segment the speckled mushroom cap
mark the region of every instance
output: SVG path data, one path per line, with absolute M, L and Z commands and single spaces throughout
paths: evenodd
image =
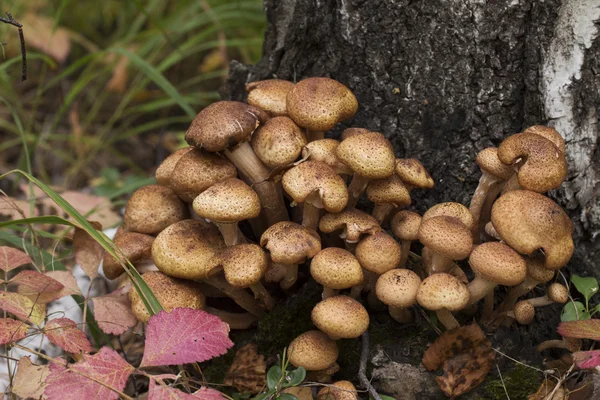
M 436 311 L 442 309 L 446 309 L 450 311 L 458 311 L 463 309 L 469 302 L 470 296 L 467 286 L 451 275 L 446 273 L 436 273 L 424 279 L 421 284 L 417 293 L 417 302 L 423 307 L 429 310 Z
M 164 309 L 169 312 L 174 308 L 185 308 L 202 309 L 205 305 L 205 297 L 195 283 L 170 277 L 159 271 L 151 271 L 141 276 L 148 285 Z M 132 304 L 132 310 L 139 321 L 146 322 L 150 319 L 150 315 L 145 307 L 141 298 L 136 290 L 129 291 L 129 297 Z
M 350 243 L 357 243 L 360 239 L 361 235 L 366 234 L 372 234 L 376 232 L 381 231 L 381 227 L 376 219 L 370 215 L 353 208 L 337 213 L 327 213 L 320 219 L 319 226 L 320 232 L 329 233 L 341 229 L 345 230 L 340 236 Z
M 175 166 L 171 176 L 169 185 L 176 194 L 185 202 L 190 203 L 201 193 L 216 183 L 227 178 L 235 178 L 237 175 L 237 171 L 234 165 L 228 160 L 216 154 L 206 152 L 199 149 L 195 149 L 182 156 Z
M 375 292 L 378 299 L 388 306 L 405 308 L 411 306 L 416 303 L 416 299 L 417 293 L 421 284 L 421 280 L 415 272 L 407 269 L 393 269 L 386 272 L 379 277 L 376 284 Z
M 484 171 L 502 180 L 508 180 L 514 173 L 513 167 L 503 164 L 498 157 L 497 152 L 498 149 L 495 147 L 489 147 L 491 148 L 486 148 L 480 151 L 476 157 L 476 161 L 482 171 Z
M 308 371 L 324 370 L 336 362 L 339 354 L 338 348 L 336 342 L 331 339 L 323 332 L 316 330 L 310 330 L 300 335 L 293 340 L 288 347 L 287 354 L 291 364 L 297 367 L 303 366 Z
M 290 169 L 284 173 L 281 182 L 284 190 L 293 198 L 295 202 L 302 203 L 307 202 L 318 208 L 323 208 L 330 212 L 340 212 L 345 208 L 348 202 L 348 191 L 344 180 L 330 167 L 324 163 L 316 161 L 306 161 Z
M 156 234 L 175 222 L 188 218 L 189 213 L 186 206 L 170 188 L 158 185 L 148 185 L 137 190 L 133 193 L 126 206 L 124 217 L 124 223 L 126 230 L 146 234 Z
M 549 285 L 547 289 L 547 294 L 549 299 L 557 303 L 564 304 L 569 300 L 569 290 L 563 285 L 558 283 L 554 283 Z
M 259 282 L 264 275 L 268 267 L 268 257 L 261 247 L 255 244 L 240 244 L 228 247 L 218 252 L 210 263 L 215 267 L 222 267 L 227 281 L 233 287 L 245 288 L 250 286 Z
M 349 137 L 359 135 L 361 134 L 371 132 L 367 129 L 363 128 L 351 127 L 352 128 L 347 128 L 343 131 L 341 135 L 340 140 L 344 140 Z
M 543 258 L 537 258 L 525 257 L 527 268 L 527 276 L 532 279 L 541 283 L 545 283 L 553 279 L 555 275 L 555 271 L 545 268 Z
M 524 160 L 517 173 L 518 181 L 522 188 L 535 191 L 541 193 L 560 187 L 566 177 L 567 171 L 567 166 L 565 156 L 553 143 L 541 136 L 531 133 L 523 133 L 510 136 L 502 142 L 498 149 L 498 156 L 501 162 L 505 164 L 510 165 L 520 159 Z
M 366 331 L 369 325 L 369 317 L 368 313 L 362 304 L 350 297 L 346 296 L 333 296 L 325 299 L 316 304 L 311 313 L 311 318 L 315 326 L 332 338 L 356 338 Z
M 532 133 L 543 137 L 550 141 L 563 153 L 565 153 L 566 148 L 564 139 L 562 137 L 555 129 L 547 126 L 539 125 L 535 125 L 530 127 L 523 131 L 523 133 Z
M 390 228 L 396 237 L 401 240 L 412 241 L 418 240 L 418 233 L 422 219 L 421 215 L 413 211 L 403 210 L 394 215 L 390 223 Z
M 495 202 L 492 208 L 492 222 L 501 238 L 510 246 L 521 254 L 533 255 L 539 249 L 543 249 L 546 258 L 544 266 L 549 269 L 555 270 L 565 266 L 574 252 L 574 244 L 572 239 L 573 225 L 567 214 L 552 200 L 538 193 L 525 190 L 514 190 L 504 194 Z
M 322 132 L 332 129 L 338 123 L 353 117 L 356 113 L 358 109 L 358 103 L 356 98 L 352 92 L 345 86 L 339 82 L 330 78 L 318 77 L 314 77 L 305 79 L 297 83 L 293 89 L 289 92 L 287 99 L 287 111 L 289 116 L 300 126 L 309 130 Z
M 252 136 L 250 143 L 255 153 L 262 162 L 269 168 L 276 168 L 288 165 L 296 161 L 299 157 L 303 148 L 307 143 L 307 138 L 303 131 L 290 118 L 283 116 L 278 116 L 270 119 L 258 128 Z
M 333 139 L 329 139 L 324 139 L 316 140 L 307 144 L 302 151 L 302 157 L 308 160 L 324 162 L 340 174 L 351 175 L 353 174 L 353 170 L 341 162 L 336 155 L 336 150 L 339 145 L 338 141 Z
M 498 242 L 487 242 L 475 247 L 469 257 L 469 263 L 475 274 L 489 281 L 506 286 L 515 286 L 521 283 L 526 278 L 527 269 L 525 260 L 516 252 L 504 243 Z
M 304 262 L 306 259 L 314 257 L 321 249 L 321 242 L 318 233 L 313 230 L 289 221 L 281 221 L 268 228 L 262 235 L 260 239 L 260 245 L 270 251 L 272 262 L 284 264 L 298 264 Z
M 357 400 L 358 398 L 357 391 L 354 385 L 349 381 L 345 380 L 335 382 L 331 385 L 324 387 L 318 392 L 317 396 L 317 400 Z
M 530 324 L 534 320 L 535 314 L 535 308 L 532 303 L 526 300 L 523 300 L 516 303 L 513 310 L 515 319 L 519 324 L 526 325 Z
M 416 188 L 430 189 L 434 187 L 434 181 L 426 169 L 420 161 L 413 158 L 407 159 L 395 159 L 395 172 L 405 184 L 409 185 Z
M 355 174 L 371 179 L 383 179 L 391 176 L 394 172 L 395 157 L 393 148 L 389 141 L 380 133 L 376 132 L 368 132 L 363 134 L 349 137 L 341 142 L 336 150 L 336 154 L 339 160 L 353 170 Z
M 132 232 L 124 232 L 114 237 L 113 243 L 120 249 L 126 259 L 127 259 L 135 266 L 136 263 L 142 262 L 151 259 L 151 249 L 154 237 L 148 235 Z M 103 258 L 103 272 L 107 278 L 113 280 L 120 276 L 124 271 L 118 260 L 113 257 L 106 251 Z
M 185 139 L 189 145 L 199 148 L 202 148 L 210 152 L 219 152 L 235 146 L 240 142 L 247 141 L 258 126 L 268 120 L 268 115 L 261 109 L 244 103 L 233 101 L 218 101 L 204 108 L 195 118 L 188 129 L 185 135 Z
M 236 178 L 228 178 L 213 185 L 195 198 L 193 204 L 194 210 L 198 216 L 217 222 L 227 223 L 231 223 L 258 217 L 261 210 L 261 205 L 259 197 L 252 188 L 242 181 Z
M 411 202 L 410 193 L 399 177 L 395 173 L 389 177 L 384 179 L 370 181 L 367 187 L 366 191 L 368 199 L 374 203 L 380 205 L 387 204 L 391 204 L 397 207 L 405 207 L 409 206 Z
M 170 181 L 171 175 L 175 166 L 180 159 L 186 154 L 194 148 L 192 147 L 188 147 L 186 148 L 178 149 L 167 157 L 158 167 L 155 173 L 155 177 L 158 184 L 164 186 L 170 186 Z
M 471 252 L 472 248 L 472 236 L 469 228 L 468 228 L 455 217 L 443 216 L 438 216 L 427 219 L 423 218 L 419 231 L 419 241 L 432 250 L 444 256 L 453 260 L 461 260 L 467 258 Z
M 347 250 L 341 248 L 329 247 L 318 252 L 311 261 L 310 270 L 312 276 L 317 282 L 325 287 L 338 290 L 341 289 L 346 289 L 359 284 L 363 282 L 363 274 L 361 266 L 355 256 Z
M 467 207 L 459 203 L 453 202 L 445 202 L 434 205 L 423 214 L 422 218 L 424 222 L 427 219 L 438 216 L 447 216 L 456 218 L 462 222 L 467 228 L 472 229 L 474 222 L 474 218 L 472 214 Z
M 261 108 L 274 116 L 280 116 L 288 114 L 286 106 L 288 93 L 294 88 L 294 83 L 288 81 L 276 79 L 269 79 L 260 81 L 252 82 L 246 85 L 245 89 L 248 94 L 247 104 Z
M 154 241 L 152 248 L 152 257 L 158 269 L 164 273 L 171 276 L 186 279 L 203 279 L 208 276 L 211 266 L 209 262 L 218 251 L 226 247 L 219 230 L 214 225 L 198 220 L 183 220 L 170 226 L 161 232 Z
M 357 245 L 355 251 L 356 257 L 363 268 L 378 275 L 380 275 L 396 267 L 400 264 L 401 256 L 401 248 L 394 238 L 383 231 L 379 231 L 362 239 Z

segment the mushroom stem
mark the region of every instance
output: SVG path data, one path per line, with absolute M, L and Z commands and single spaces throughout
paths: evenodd
M 308 202 L 304 202 L 303 205 L 303 213 L 302 224 L 303 226 L 317 231 L 320 218 L 321 209 L 316 207 Z
M 470 282 L 467 286 L 470 294 L 470 299 L 468 305 L 474 304 L 485 297 L 489 292 L 493 292 L 494 288 L 498 285 L 496 283 L 483 278 L 480 276 L 476 276 L 474 280 Z
M 236 302 L 236 303 L 249 312 L 259 317 L 264 316 L 264 311 L 251 295 L 243 289 L 238 289 L 231 286 L 226 280 L 223 274 L 216 274 L 203 280 L 204 282 L 213 286 L 225 293 Z
M 549 299 L 548 295 L 543 296 L 526 300 L 528 301 L 535 307 L 539 307 L 549 305 L 554 303 L 555 302 L 550 299 Z
M 408 260 L 409 252 L 410 254 L 411 241 L 406 240 L 402 240 L 401 243 L 401 254 L 400 263 L 398 268 L 405 268 L 407 260 Z
M 490 187 L 488 194 L 480 214 L 479 223 L 480 230 L 479 233 L 479 238 L 481 238 L 481 229 L 485 230 L 485 225 L 491 222 L 491 212 L 493 205 L 496 200 L 498 196 L 502 191 L 505 181 L 499 181 Z
M 452 260 L 436 252 L 425 246 L 423 250 L 423 258 L 425 266 L 425 269 L 428 275 L 436 273 L 448 272 L 451 268 L 453 263 Z
M 360 298 L 362 292 L 365 286 L 365 283 L 363 279 L 363 283 L 353 286 L 351 289 L 349 296 L 356 300 Z
M 272 263 L 265 274 L 265 280 L 268 282 L 280 282 L 284 279 L 288 265 L 276 263 Z
M 563 339 L 555 339 L 553 340 L 547 340 L 540 343 L 536 348 L 538 352 L 542 352 L 543 351 L 551 348 L 568 349 L 568 343 Z
M 363 176 L 356 174 L 355 173 L 350 184 L 348 187 L 348 194 L 349 192 L 348 202 L 346 208 L 348 210 L 354 208 L 360 197 L 368 185 L 369 179 Z
M 472 229 L 472 234 L 475 242 L 479 242 L 480 223 L 481 215 L 489 193 L 491 186 L 500 180 L 493 175 L 483 170 L 479 183 L 472 197 L 469 210 L 473 216 L 474 223 Z
M 484 298 L 484 304 L 482 314 L 482 320 L 485 321 L 489 321 L 493 314 L 494 308 L 494 292 L 493 290 L 489 292 L 488 292 Z
M 285 290 L 291 288 L 295 283 L 297 279 L 298 271 L 298 264 L 284 264 L 284 275 L 280 283 L 280 287 Z
M 450 311 L 446 309 L 443 309 L 436 311 L 436 314 L 438 319 L 443 326 L 448 330 L 454 329 L 460 327 L 460 325 L 456 319 Z
M 339 292 L 339 290 L 334 289 L 326 287 L 323 287 L 322 298 L 323 300 L 327 298 L 336 296 Z
M 413 316 L 409 309 L 401 307 L 399 307 L 389 306 L 388 308 L 390 316 L 395 320 L 400 323 L 406 324 L 412 322 L 413 318 Z
M 258 322 L 258 317 L 250 313 L 232 313 L 210 307 L 207 307 L 203 310 L 220 318 L 221 320 L 229 325 L 230 329 L 242 330 L 249 329 L 257 320 Z
M 372 212 L 372 216 L 381 224 L 382 224 L 395 208 L 392 204 L 376 204 Z
M 239 236 L 241 232 L 239 231 L 237 222 L 233 223 L 214 223 L 216 224 L 224 239 L 226 246 L 230 247 L 241 243 L 240 236 Z
M 513 310 L 518 298 L 526 294 L 532 290 L 540 282 L 531 278 L 527 276 L 524 281 L 520 284 L 511 288 L 508 292 L 504 300 L 498 309 L 499 313 L 507 311 Z
M 262 284 L 262 283 L 258 282 L 250 286 L 251 291 L 254 293 L 254 297 L 268 310 L 270 310 L 274 307 L 275 303 L 273 298 Z
M 308 129 L 306 130 L 307 136 L 307 138 L 308 142 L 312 142 L 318 140 L 325 139 L 324 132 L 320 131 L 313 131 Z
M 523 189 L 522 188 L 518 181 L 518 176 L 516 172 L 515 174 L 511 176 L 511 178 L 507 181 L 506 182 L 502 190 L 502 194 L 503 194 L 510 191 Z

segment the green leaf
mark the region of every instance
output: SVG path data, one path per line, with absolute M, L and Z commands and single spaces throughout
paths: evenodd
M 287 387 L 297 386 L 301 383 L 302 383 L 306 376 L 306 371 L 304 367 L 300 367 L 292 371 L 287 372 L 285 381 L 284 382 L 284 386 Z
M 267 387 L 272 390 L 276 389 L 279 382 L 282 376 L 282 370 L 280 366 L 278 365 L 273 365 L 269 370 L 267 374 Z
M 379 394 L 379 396 L 380 396 L 382 400 L 396 400 L 396 399 L 390 396 Z M 370 400 L 374 400 L 372 396 L 369 396 L 369 398 Z
M 282 393 L 277 396 L 277 399 L 282 400 L 297 400 L 299 399 L 295 396 L 291 394 L 287 393 Z
M 585 305 L 577 300 L 573 302 L 568 302 L 563 308 L 561 315 L 561 321 L 563 322 L 574 321 L 587 318 L 582 318 L 586 314 L 590 314 L 585 312 Z
M 571 277 L 571 281 L 578 291 L 584 296 L 587 302 L 595 293 L 597 293 L 599 288 L 597 279 L 593 277 L 582 277 L 578 275 L 574 274 Z
M 275 392 L 275 390 L 270 390 L 268 391 L 260 394 L 254 397 L 253 400 L 263 400 L 270 396 L 272 396 Z

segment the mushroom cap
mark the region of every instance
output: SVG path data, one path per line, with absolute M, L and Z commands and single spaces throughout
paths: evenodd
M 434 181 L 426 169 L 420 161 L 413 158 L 407 159 L 395 159 L 395 171 L 396 173 L 404 183 L 413 187 L 426 189 L 430 189 L 434 187 Z
M 549 190 L 558 188 L 566 178 L 567 170 L 567 165 L 564 153 L 559 150 L 552 142 L 539 135 L 531 133 L 523 133 L 510 136 L 502 142 L 498 149 L 498 156 L 501 162 L 505 164 L 510 165 L 520 159 L 524 160 L 517 173 L 518 181 L 522 188 L 540 193 L 546 192 Z
M 340 236 L 350 243 L 357 243 L 360 239 L 361 235 L 366 234 L 372 234 L 376 232 L 381 231 L 381 227 L 376 219 L 370 215 L 353 208 L 337 213 L 327 213 L 320 219 L 319 226 L 319 231 L 326 233 L 330 233 L 339 229 L 344 229 L 344 231 Z
M 498 157 L 497 153 L 498 149 L 495 147 L 489 147 L 491 148 L 486 148 L 480 151 L 476 157 L 476 161 L 482 171 L 492 175 L 497 178 L 505 181 L 509 179 L 514 173 L 513 167 L 503 164 Z
M 186 206 L 170 188 L 158 185 L 149 185 L 140 188 L 133 193 L 126 206 L 124 217 L 124 225 L 128 231 L 148 234 L 156 234 L 175 222 L 188 218 L 189 213 Z
M 259 282 L 264 275 L 268 267 L 269 263 L 268 257 L 261 247 L 255 244 L 240 244 L 228 247 L 218 252 L 210 263 L 215 267 L 221 266 L 223 268 L 226 280 L 231 286 L 239 288 L 246 288 Z
M 461 260 L 467 258 L 471 252 L 473 239 L 470 230 L 458 218 L 441 215 L 422 220 L 418 236 L 422 244 L 428 247 L 435 252 L 453 260 Z
M 516 252 L 511 248 L 505 244 L 500 242 L 488 242 L 477 246 L 473 249 L 469 257 L 469 263 L 475 274 L 489 281 L 505 286 L 515 286 L 523 282 L 526 277 L 527 269 L 525 260 Z
M 487 235 L 496 240 L 501 240 L 501 239 L 493 225 L 491 221 L 487 223 L 486 224 L 484 230 Z
M 568 288 L 561 284 L 557 283 L 552 283 L 554 284 L 549 285 L 547 289 L 547 294 L 549 299 L 557 303 L 564 304 L 569 300 L 569 292 Z
M 197 196 L 216 183 L 228 178 L 235 178 L 237 175 L 236 167 L 228 160 L 217 154 L 210 153 L 197 149 L 188 152 L 179 159 L 171 175 L 169 187 L 183 200 L 188 203 L 192 203 Z
M 252 188 L 242 181 L 236 178 L 228 178 L 213 185 L 195 198 L 193 202 L 193 206 L 194 210 L 198 216 L 220 223 L 232 223 L 254 218 L 259 216 L 261 209 L 261 203 L 259 197 Z
M 349 381 L 345 380 L 335 382 L 331 385 L 324 387 L 318 391 L 317 400 L 357 400 L 358 398 L 357 391 L 354 385 Z
M 325 333 L 317 330 L 311 330 L 300 335 L 293 340 L 288 347 L 287 353 L 290 363 L 296 367 L 303 367 L 308 371 L 324 370 L 336 362 L 339 354 L 338 348 L 336 342 L 328 337 Z
M 389 204 L 393 205 L 395 207 L 405 207 L 409 206 L 411 202 L 410 193 L 399 177 L 395 173 L 389 177 L 384 179 L 370 181 L 366 189 L 367 196 L 369 200 L 378 205 Z
M 553 279 L 555 275 L 555 271 L 545 268 L 543 259 L 537 258 L 525 257 L 527 268 L 527 276 L 532 279 L 541 283 L 545 283 Z
M 344 140 L 349 137 L 359 135 L 361 134 L 370 132 L 369 130 L 364 128 L 351 127 L 344 129 L 344 130 L 341 135 L 340 140 Z
M 247 141 L 258 126 L 268 120 L 268 115 L 261 109 L 244 103 L 233 101 L 218 101 L 204 108 L 195 118 L 192 122 L 185 135 L 185 139 L 189 145 L 199 148 L 202 148 L 210 152 L 219 152 L 235 146 L 241 142 Z
M 515 320 L 522 325 L 527 325 L 534 321 L 535 313 L 535 308 L 532 303 L 527 300 L 523 300 L 516 303 L 513 311 L 515 316 Z
M 325 287 L 338 290 L 350 288 L 363 282 L 363 272 L 361 266 L 355 256 L 350 252 L 341 248 L 329 247 L 316 254 L 312 260 L 310 266 L 310 271 L 312 276 L 317 282 Z
M 383 231 L 379 231 L 362 239 L 357 245 L 355 251 L 356 257 L 362 267 L 369 271 L 380 275 L 398 266 L 401 260 L 401 246 L 397 243 L 393 237 Z
M 407 269 L 393 269 L 386 272 L 379 277 L 376 284 L 375 291 L 377 298 L 385 304 L 389 306 L 406 308 L 411 306 L 416 303 L 417 297 L 417 293 L 421 284 L 421 280 L 415 272 Z
M 565 153 L 566 148 L 564 139 L 562 137 L 555 129 L 547 126 L 539 125 L 535 125 L 530 127 L 523 131 L 523 133 L 532 133 L 543 137 L 550 141 L 563 153 Z
M 184 308 L 203 309 L 205 305 L 205 297 L 197 285 L 193 282 L 177 279 L 166 275 L 159 271 L 153 271 L 142 274 L 142 277 L 152 291 L 163 308 L 168 312 L 175 308 Z M 147 310 L 141 298 L 136 290 L 130 290 L 129 297 L 132 304 L 132 310 L 138 320 L 142 322 L 146 322 L 150 319 L 150 315 Z
M 349 137 L 341 142 L 336 150 L 336 154 L 339 160 L 353 170 L 355 174 L 371 179 L 383 179 L 391 176 L 394 172 L 395 157 L 393 148 L 390 142 L 381 133 L 375 132 L 368 132 L 363 134 Z
M 356 98 L 352 92 L 345 86 L 339 82 L 330 78 L 318 77 L 314 77 L 305 79 L 297 83 L 287 96 L 287 113 L 298 125 L 312 131 L 326 131 L 331 129 L 338 123 L 353 117 L 356 113 L 358 109 L 358 103 Z
M 323 208 L 330 212 L 340 212 L 346 207 L 348 200 L 348 191 L 344 180 L 330 167 L 324 163 L 316 161 L 306 161 L 290 169 L 284 173 L 281 182 L 284 190 L 298 203 L 307 203 L 319 208 Z
M 574 245 L 572 237 L 573 225 L 567 214 L 552 200 L 538 193 L 525 190 L 514 190 L 504 194 L 495 202 L 492 208 L 492 222 L 501 238 L 510 246 L 521 254 L 533 255 L 539 249 L 543 249 L 546 257 L 544 267 L 550 269 L 555 270 L 565 266 L 574 252 Z
M 456 218 L 460 220 L 467 228 L 472 229 L 474 222 L 474 218 L 472 214 L 467 207 L 459 203 L 453 202 L 443 202 L 435 205 L 426 211 L 423 215 L 422 220 L 424 221 L 427 219 L 438 216 L 447 216 Z
M 193 147 L 187 147 L 185 148 L 179 149 L 174 152 L 164 159 L 162 163 L 158 167 L 155 172 L 155 177 L 158 184 L 164 186 L 170 186 L 170 178 L 174 168 L 178 161 L 187 153 L 193 149 Z
M 390 223 L 390 228 L 396 237 L 401 240 L 410 241 L 418 240 L 418 233 L 422 219 L 421 215 L 413 211 L 403 210 L 394 215 Z
M 135 266 L 136 263 L 142 262 L 151 259 L 151 250 L 154 237 L 136 232 L 124 232 L 115 236 L 113 243 L 120 249 L 124 257 L 130 261 Z M 102 263 L 104 275 L 111 280 L 115 279 L 125 272 L 118 260 L 113 257 L 106 251 L 103 257 L 103 263 Z
M 417 302 L 423 307 L 429 310 L 436 311 L 442 309 L 446 309 L 450 311 L 458 311 L 463 309 L 468 303 L 470 299 L 470 295 L 467 286 L 451 275 L 446 273 L 436 273 L 424 279 L 421 284 L 417 293 Z
M 262 162 L 271 169 L 286 166 L 296 161 L 300 156 L 307 141 L 306 135 L 290 118 L 283 116 L 279 116 L 270 119 L 258 128 L 252 136 L 250 143 L 255 153 Z
M 307 160 L 324 162 L 340 174 L 351 175 L 353 174 L 353 170 L 341 162 L 336 155 L 336 150 L 340 142 L 334 139 L 330 139 L 326 138 L 313 141 L 305 145 L 302 151 L 302 157 Z
M 274 116 L 281 116 L 287 114 L 287 108 L 286 106 L 288 93 L 294 88 L 294 83 L 285 80 L 275 79 L 265 80 L 252 82 L 246 85 L 245 89 L 248 94 L 247 103 L 266 111 Z
M 369 325 L 369 317 L 368 313 L 362 304 L 350 297 L 346 296 L 333 296 L 325 299 L 316 304 L 311 313 L 311 318 L 316 327 L 328 335 L 333 338 L 355 338 L 363 334 L 367 329 Z
M 290 221 L 281 221 L 268 228 L 262 235 L 260 239 L 260 245 L 269 250 L 273 262 L 284 264 L 298 264 L 304 262 L 306 259 L 314 257 L 321 249 L 321 242 L 318 233 L 313 230 Z
M 220 250 L 226 247 L 220 232 L 214 225 L 198 220 L 184 220 L 171 225 L 160 233 L 156 238 L 152 247 L 152 257 L 158 269 L 162 272 L 170 276 L 186 279 L 203 279 L 210 276 L 211 268 L 210 260 Z

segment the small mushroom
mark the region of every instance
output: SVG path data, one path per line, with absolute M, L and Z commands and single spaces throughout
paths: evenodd
M 307 143 L 307 138 L 300 128 L 288 117 L 281 116 L 272 118 L 259 127 L 253 134 L 250 142 L 254 151 L 259 158 L 268 168 L 273 169 L 283 167 L 294 163 L 300 156 Z
M 465 285 L 453 276 L 446 273 L 436 273 L 424 279 L 421 284 L 417 293 L 417 302 L 424 308 L 436 312 L 438 319 L 448 330 L 461 326 L 451 313 L 465 308 L 469 301 L 470 296 L 469 291 Z
M 104 253 L 102 266 L 104 274 L 108 279 L 113 280 L 122 275 L 125 271 L 121 265 L 121 261 L 126 261 L 123 259 L 128 259 L 133 266 L 139 271 L 144 264 L 150 261 L 150 266 L 154 266 L 152 262 L 151 254 L 151 250 L 154 237 L 147 235 L 134 232 L 124 232 L 114 237 L 113 243 L 119 248 L 124 258 L 120 261 L 111 256 L 108 252 Z
M 155 172 L 155 177 L 158 184 L 164 186 L 170 186 L 170 181 L 171 175 L 178 161 L 186 154 L 194 148 L 192 147 L 187 147 L 185 148 L 179 149 L 171 154 L 160 164 Z
M 513 311 L 506 313 L 507 316 L 515 319 L 519 324 L 524 325 L 528 325 L 532 323 L 535 317 L 535 308 L 531 302 L 527 300 L 523 300 L 516 303 Z
M 326 163 L 329 166 L 339 175 L 353 175 L 353 170 L 340 161 L 336 154 L 336 150 L 340 142 L 333 139 L 319 139 L 311 142 L 305 145 L 302 151 L 302 158 L 311 161 L 318 161 Z
M 383 223 L 394 209 L 410 206 L 411 200 L 409 192 L 399 177 L 395 173 L 388 178 L 380 180 L 374 180 L 369 182 L 366 191 L 368 199 L 376 204 L 371 215 L 381 224 Z
M 372 234 L 359 241 L 355 249 L 355 255 L 360 264 L 365 270 L 366 290 L 371 291 L 374 287 L 377 280 L 378 276 L 398 266 L 401 258 L 401 246 L 395 241 L 393 237 L 383 231 L 379 231 Z
M 406 210 L 402 210 L 393 217 L 390 223 L 390 228 L 396 237 L 401 240 L 401 257 L 399 265 L 399 269 L 405 267 L 410 250 L 411 242 L 418 240 L 418 233 L 421 223 L 422 217 L 416 212 Z
M 140 188 L 133 193 L 126 206 L 123 223 L 125 230 L 152 235 L 160 232 L 171 224 L 182 220 L 188 217 L 188 211 L 186 206 L 170 188 L 158 185 L 149 185 Z
M 358 396 L 356 388 L 350 381 L 345 380 L 335 382 L 331 385 L 322 388 L 317 394 L 317 400 L 358 400 Z
M 426 169 L 420 161 L 413 158 L 407 159 L 395 159 L 395 171 L 402 181 L 409 192 L 415 188 L 426 189 L 432 189 L 434 186 L 434 181 Z
M 331 339 L 336 340 L 342 338 L 355 338 L 361 336 L 367 329 L 369 325 L 369 317 L 368 313 L 362 304 L 350 297 L 346 296 L 333 296 L 325 299 L 316 304 L 311 313 L 311 318 L 316 327 L 328 335 Z
M 361 134 L 371 132 L 367 129 L 363 128 L 352 127 L 350 128 L 345 128 L 341 135 L 340 140 L 344 140 L 349 137 L 354 136 Z
M 452 267 L 452 260 L 461 260 L 467 258 L 471 252 L 472 248 L 472 239 L 470 228 L 466 226 L 458 218 L 444 215 L 440 215 L 429 218 L 423 217 L 418 234 L 420 242 L 426 247 L 423 251 L 423 257 L 426 269 L 429 273 L 448 272 Z
M 330 338 L 323 332 L 316 330 L 311 330 L 300 335 L 293 340 L 288 347 L 287 352 L 290 363 L 296 367 L 302 367 L 309 371 L 313 371 L 324 370 L 336 363 L 339 353 L 336 342 Z
M 376 284 L 375 291 L 378 299 L 388 306 L 390 315 L 397 321 L 401 323 L 407 323 L 412 321 L 412 315 L 408 308 L 415 304 L 417 300 L 417 293 L 421 284 L 421 279 L 412 271 L 405 269 L 392 269 L 379 276 Z
M 572 338 L 564 337 L 560 340 L 555 339 L 553 340 L 547 340 L 539 344 L 536 349 L 537 349 L 538 353 L 551 348 L 565 349 L 573 353 L 581 350 L 582 346 L 582 341 L 578 338 Z
M 323 216 L 319 223 L 319 230 L 324 233 L 330 233 L 342 229 L 344 231 L 339 235 L 347 243 L 358 243 L 362 235 L 369 234 L 373 234 L 382 230 L 377 220 L 370 215 L 356 209 L 347 209 L 338 213 L 328 213 Z
M 288 81 L 277 79 L 265 80 L 252 82 L 246 85 L 245 89 L 248 94 L 248 104 L 259 108 L 266 111 L 273 116 L 280 116 L 287 115 L 287 97 L 289 93 L 294 87 L 294 83 Z
M 557 283 L 554 283 L 548 286 L 546 295 L 539 297 L 526 300 L 531 303 L 535 307 L 539 307 L 549 305 L 554 303 L 565 304 L 569 299 L 569 292 L 568 288 L 561 284 Z
M 523 133 L 532 133 L 541 136 L 550 141 L 564 154 L 566 149 L 565 141 L 559 133 L 553 128 L 547 126 L 539 125 L 535 125 L 530 127 L 523 131 Z
M 355 256 L 345 249 L 331 247 L 322 250 L 314 256 L 311 262 L 310 269 L 311 275 L 317 282 L 323 286 L 323 290 L 322 299 L 338 295 L 338 290 L 350 288 L 363 282 L 363 272 L 361 266 Z

